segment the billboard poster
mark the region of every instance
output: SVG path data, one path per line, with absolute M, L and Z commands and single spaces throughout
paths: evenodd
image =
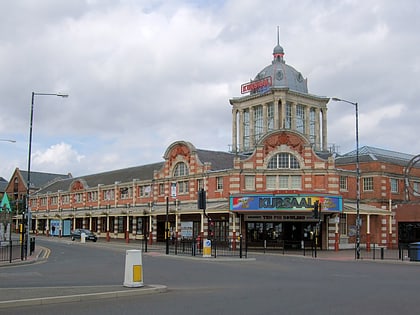
M 193 238 L 193 222 L 191 221 L 187 221 L 189 222 L 181 222 L 181 238 L 185 239 L 189 239 Z
M 280 195 L 250 195 L 230 196 L 230 211 L 311 211 L 316 200 L 321 206 L 321 211 L 336 212 L 342 212 L 342 196 L 318 195 L 278 194 Z

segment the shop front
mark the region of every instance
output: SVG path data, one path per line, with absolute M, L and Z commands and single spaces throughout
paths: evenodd
M 342 212 L 342 200 L 341 196 L 322 195 L 272 194 L 274 195 L 241 195 L 231 196 L 230 201 L 230 207 L 231 211 L 237 213 L 241 219 L 242 232 L 246 237 L 246 242 L 249 248 L 260 248 L 273 249 L 277 248 L 298 249 L 306 247 L 316 246 L 322 248 L 326 247 L 328 243 L 328 227 L 324 224 L 325 218 L 333 214 Z

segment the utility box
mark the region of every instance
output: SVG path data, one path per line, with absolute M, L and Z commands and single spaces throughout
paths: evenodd
M 410 243 L 409 246 L 409 255 L 410 261 L 420 261 L 420 242 L 416 242 L 414 243 Z

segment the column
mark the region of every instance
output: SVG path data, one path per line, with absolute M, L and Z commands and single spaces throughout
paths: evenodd
M 234 107 L 232 110 L 232 152 L 237 152 L 237 136 L 238 138 L 237 129 L 237 118 L 238 112 Z
M 322 110 L 321 108 L 322 118 L 322 149 L 323 151 L 327 151 L 328 150 L 327 133 L 327 108 L 323 108 Z
M 130 223 L 129 218 L 129 212 L 127 212 L 126 221 L 126 234 L 125 239 L 126 237 L 126 243 L 129 243 L 129 221 Z
M 279 102 L 280 100 L 276 98 L 274 100 L 274 128 L 275 130 L 279 129 Z
M 243 152 L 244 148 L 244 138 L 243 140 L 244 134 L 244 123 L 243 119 L 244 113 L 242 109 L 239 112 L 239 152 Z
M 296 111 L 297 103 L 295 102 L 292 103 L 291 114 L 291 130 L 296 130 Z
M 249 109 L 249 115 L 250 133 L 250 147 L 252 150 L 255 146 L 255 129 L 254 112 L 254 108 L 252 105 Z
M 268 118 L 267 120 L 268 114 L 268 107 L 267 103 L 264 103 L 263 106 L 263 133 L 266 134 L 268 130 Z
M 286 100 L 284 99 L 280 99 L 281 104 L 280 121 L 280 128 L 283 129 L 285 128 L 285 124 L 286 108 Z
M 306 138 L 310 139 L 310 111 L 311 107 L 306 105 L 305 108 L 305 127 L 304 134 L 308 137 Z
M 366 248 L 368 252 L 370 251 L 371 247 L 370 248 L 371 243 L 370 226 L 370 214 L 367 214 L 367 218 L 366 229 L 367 229 L 366 234 L 367 232 L 366 241 Z
M 315 149 L 320 150 L 321 146 L 320 145 L 320 110 L 321 109 L 317 108 L 315 110 Z

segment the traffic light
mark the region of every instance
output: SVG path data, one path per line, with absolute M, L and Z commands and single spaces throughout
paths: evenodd
M 313 206 L 312 215 L 313 213 L 313 218 L 318 219 L 319 217 L 319 210 L 320 206 L 318 200 L 316 201 L 315 202 Z
M 204 189 L 200 189 L 198 193 L 198 209 L 201 209 L 206 210 L 206 193 Z
M 209 235 L 210 237 L 214 237 L 214 221 L 210 219 L 209 220 Z

